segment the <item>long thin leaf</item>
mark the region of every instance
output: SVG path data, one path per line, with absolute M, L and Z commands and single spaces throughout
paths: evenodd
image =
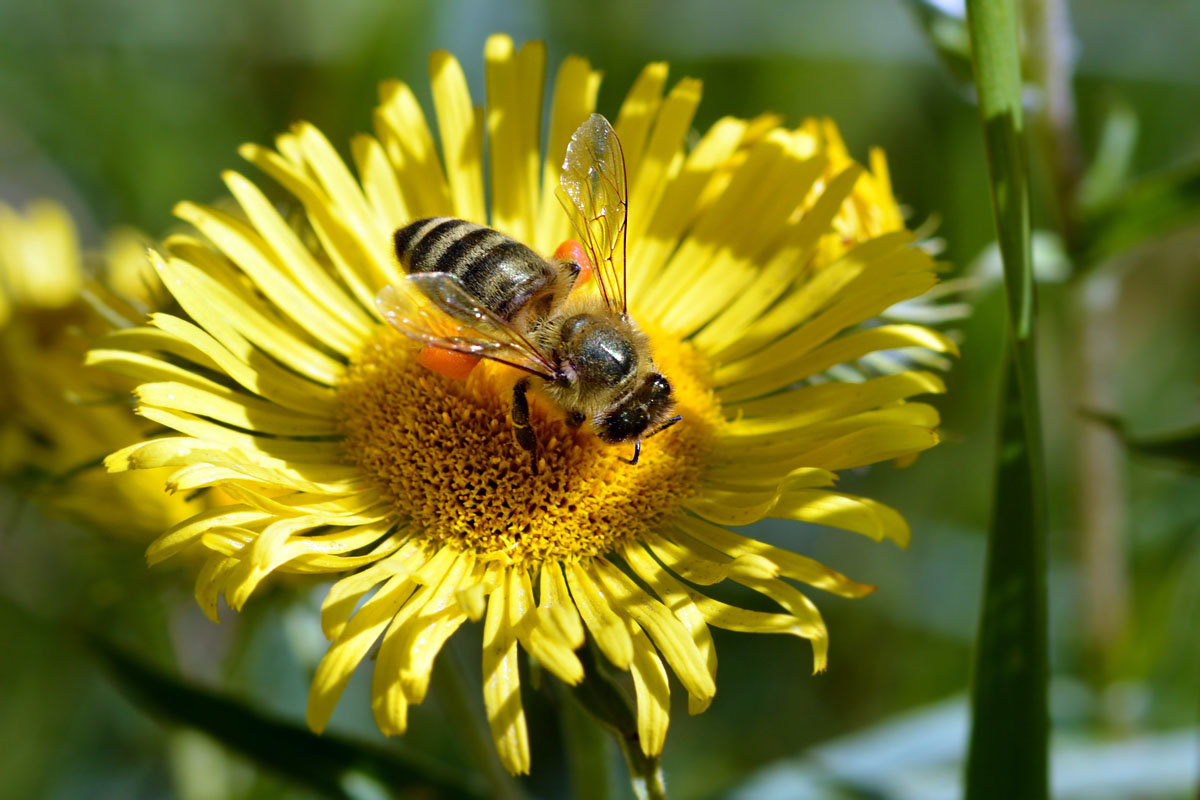
M 966 797 L 1040 800 L 1048 795 L 1047 752 L 1048 747 L 1045 538 L 1047 529 L 1035 352 L 1035 288 L 1031 258 L 1028 166 L 1024 143 L 1016 11 L 1011 0 L 968 0 L 967 9 L 975 68 L 975 78 L 987 152 L 993 206 L 1008 298 L 1010 351 L 1005 372 L 996 477 L 983 598 L 972 685 L 972 725 L 966 773 Z
M 278 774 L 336 799 L 353 800 L 419 789 L 424 796 L 446 798 L 479 798 L 485 795 L 480 781 L 452 772 L 445 767 L 377 747 L 328 735 L 316 736 L 306 729 L 266 717 L 236 700 L 178 680 L 143 663 L 99 638 L 87 637 L 87 643 L 115 683 L 131 700 L 153 715 L 197 729 L 241 755 Z

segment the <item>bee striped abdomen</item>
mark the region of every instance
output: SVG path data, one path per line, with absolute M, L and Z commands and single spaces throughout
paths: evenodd
M 481 300 L 486 307 L 504 319 L 510 319 L 532 297 L 552 282 L 556 276 L 549 264 L 528 247 L 493 229 L 455 218 L 444 217 L 418 220 L 396 231 L 394 235 L 395 251 L 402 266 L 409 272 L 445 272 L 454 275 L 470 293 Z

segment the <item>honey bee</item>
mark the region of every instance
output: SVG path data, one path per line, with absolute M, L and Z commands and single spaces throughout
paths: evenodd
M 638 463 L 642 440 L 678 422 L 670 381 L 655 367 L 648 339 L 628 313 L 626 293 L 627 180 L 623 152 L 615 131 L 604 117 L 594 113 L 574 132 L 567 149 L 558 196 L 580 239 L 563 243 L 549 260 L 499 231 L 459 219 L 442 217 L 417 220 L 394 232 L 395 253 L 406 274 L 401 284 L 385 287 L 375 301 L 384 318 L 402 333 L 424 344 L 419 362 L 452 377 L 464 377 L 481 357 L 527 372 L 512 388 L 512 426 L 516 442 L 531 454 L 536 472 L 538 443 L 530 422 L 528 393 L 531 388 L 564 412 L 567 425 L 577 428 L 588 422 L 594 434 L 607 443 L 635 442 L 630 464 Z M 598 292 L 574 291 L 595 276 Z

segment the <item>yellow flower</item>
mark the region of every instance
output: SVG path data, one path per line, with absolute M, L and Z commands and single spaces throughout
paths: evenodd
M 544 462 L 537 475 L 512 437 L 508 415 L 514 370 L 485 362 L 465 381 L 455 382 L 419 367 L 408 340 L 380 321 L 373 299 L 403 276 L 390 247 L 394 230 L 417 217 L 452 215 L 492 225 L 546 254 L 574 234 L 554 194 L 568 139 L 594 107 L 600 75 L 583 58 L 567 58 L 554 83 L 548 140 L 540 146 L 545 47 L 494 36 L 486 42 L 486 110 L 474 107 L 460 65 L 445 52 L 431 58 L 439 147 L 409 87 L 384 83 L 371 134 L 351 142 L 356 178 L 316 127 L 299 123 L 271 149 L 248 144 L 240 152 L 303 205 L 303 218 L 283 216 L 255 183 L 235 171 L 224 174 L 239 213 L 183 202 L 176 212 L 200 233 L 169 239 L 156 269 L 189 318 L 160 314 L 91 360 L 137 377 L 140 414 L 179 433 L 115 452 L 106 462 L 113 471 L 173 466 L 172 489 L 220 486 L 238 503 L 206 511 L 166 532 L 148 551 L 153 563 L 190 549 L 207 553 L 196 596 L 213 619 L 221 595 L 238 610 L 266 577 L 277 571 L 341 576 L 323 605 L 322 624 L 331 644 L 311 684 L 307 721 L 321 731 L 355 668 L 375 646 L 373 712 L 385 734 L 403 733 L 408 707 L 424 699 L 441 645 L 467 620 L 483 620 L 484 700 L 499 754 L 510 772 L 528 772 L 530 755 L 519 685 L 519 648 L 569 685 L 585 675 L 576 651 L 589 637 L 612 664 L 633 674 L 641 749 L 658 754 L 668 725 L 668 665 L 699 713 L 714 699 L 717 662 L 709 627 L 796 635 L 812 642 L 816 671 L 826 665 L 827 631 L 816 606 L 792 581 L 853 598 L 872 590 L 808 558 L 728 530 L 769 516 L 820 523 L 905 545 L 910 531 L 896 510 L 833 489 L 837 471 L 913 454 L 936 444 L 937 411 L 911 396 L 944 390 L 935 374 L 913 370 L 856 383 L 806 384 L 807 378 L 879 350 L 913 347 L 951 354 L 955 346 L 936 331 L 905 323 L 844 332 L 935 285 L 933 262 L 900 225 L 884 172 L 870 177 L 832 146 L 830 123 L 787 129 L 767 120 L 721 119 L 686 149 L 701 86 L 688 78 L 667 89 L 665 64 L 644 69 L 615 117 L 629 173 L 628 281 L 631 313 L 649 334 L 656 362 L 674 386 L 683 422 L 647 442 L 640 465 L 625 463 L 630 447 L 608 446 L 535 399 L 532 418 Z M 748 586 L 779 604 L 775 614 L 740 609 L 706 596 L 702 588 L 728 580 Z M 829 235 L 853 240 L 830 254 Z
M 115 481 L 100 468 L 100 460 L 114 449 L 145 438 L 148 426 L 134 415 L 125 398 L 129 383 L 116 384 L 110 376 L 83 369 L 82 361 L 93 338 L 111 329 L 111 322 L 95 310 L 95 304 L 85 302 L 85 295 L 106 293 L 104 286 L 88 277 L 75 226 L 66 210 L 50 200 L 34 202 L 24 214 L 0 203 L 0 409 L 3 421 L 0 425 L 0 476 L 10 479 L 22 478 L 34 495 L 54 509 L 111 532 L 143 539 L 195 512 L 196 506 L 163 491 L 161 474 L 129 474 Z M 137 237 L 129 231 L 117 231 L 110 237 L 105 279 L 108 284 L 119 274 L 132 276 L 141 270 L 143 277 L 156 281 L 145 255 L 145 244 L 130 245 Z

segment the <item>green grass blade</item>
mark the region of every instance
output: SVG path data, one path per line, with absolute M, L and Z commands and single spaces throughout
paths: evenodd
M 374 746 L 327 735 L 317 736 L 303 728 L 269 718 L 233 699 L 177 680 L 143 663 L 100 639 L 88 637 L 86 642 L 117 686 L 136 704 L 155 716 L 200 730 L 237 753 L 290 780 L 332 797 L 353 800 L 366 797 L 397 796 L 409 789 L 431 798 L 480 798 L 485 796 L 482 781 L 457 774 L 442 766 Z
M 1035 353 L 1036 307 L 1030 241 L 1030 207 L 1028 167 L 1024 139 L 1016 11 L 1012 0 L 967 0 L 968 24 L 974 56 L 976 85 L 987 153 L 992 200 L 1008 298 L 1010 350 L 1003 389 L 995 490 L 972 689 L 972 726 L 966 772 L 966 798 L 1013 798 L 1037 800 L 1048 797 L 1047 750 L 1048 744 L 1045 538 L 1047 530 Z

